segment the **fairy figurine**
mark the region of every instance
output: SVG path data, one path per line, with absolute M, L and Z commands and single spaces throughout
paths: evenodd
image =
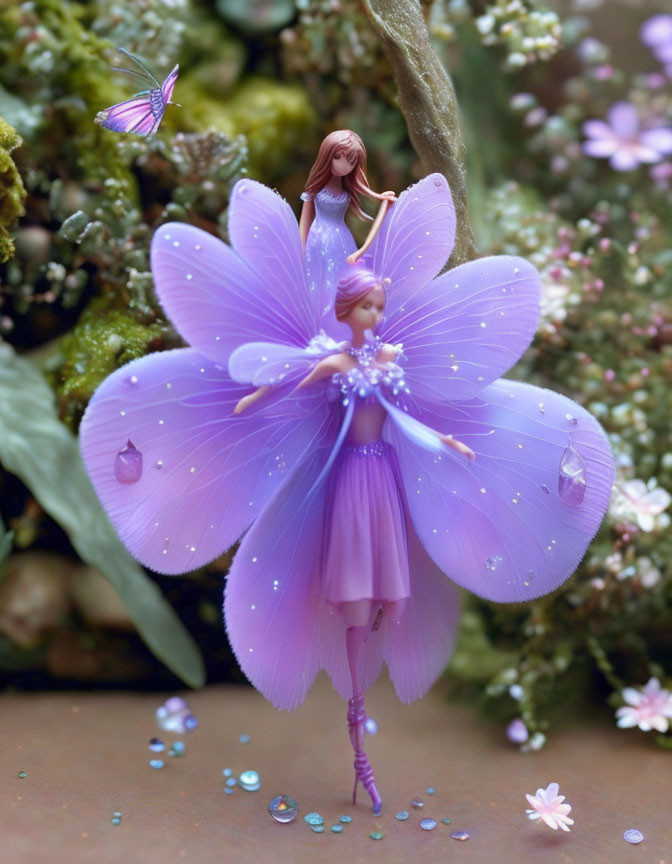
M 330 309 L 339 273 L 346 260 L 353 265 L 368 250 L 379 229 L 388 208 L 396 199 L 394 192 L 375 193 L 369 186 L 366 176 L 366 150 L 360 136 L 350 130 L 336 130 L 327 135 L 322 142 L 301 196 L 303 203 L 300 220 L 301 239 L 304 246 L 309 290 L 318 294 L 325 310 Z M 360 200 L 363 195 L 381 202 L 363 245 L 359 249 L 345 222 L 346 213 L 350 208 L 363 219 L 369 218 L 361 208 Z
M 229 211 L 230 246 L 189 224 L 169 223 L 158 230 L 152 242 L 152 265 L 159 301 L 191 347 L 150 355 L 118 369 L 95 392 L 81 425 L 81 447 L 91 479 L 122 540 L 142 563 L 162 573 L 181 573 L 206 564 L 243 536 L 227 580 L 224 608 L 229 640 L 247 677 L 277 708 L 293 710 L 304 700 L 319 669 L 325 669 L 348 705 L 347 721 L 355 758 L 355 789 L 361 780 L 377 813 L 382 804 L 365 750 L 365 693 L 386 663 L 399 699 L 409 703 L 424 693 L 448 663 L 459 615 L 457 584 L 495 602 L 520 602 L 544 595 L 562 583 L 577 567 L 608 506 L 614 464 L 603 429 L 587 411 L 559 393 L 498 377 L 517 361 L 532 339 L 539 317 L 540 279 L 532 265 L 514 256 L 483 257 L 438 276 L 452 249 L 456 219 L 445 177 L 433 174 L 403 192 L 382 223 L 365 266 L 346 267 L 335 292 L 333 331 L 319 332 L 323 310 L 309 286 L 296 219 L 286 201 L 259 183 L 242 179 L 233 190 Z M 347 325 L 352 338 L 339 342 L 332 334 Z

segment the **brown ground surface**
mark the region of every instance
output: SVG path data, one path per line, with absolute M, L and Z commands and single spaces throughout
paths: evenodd
M 76 864 L 80 862 L 144 864 L 295 862 L 460 862 L 596 864 L 626 862 L 672 864 L 672 753 L 660 752 L 642 733 L 605 727 L 604 718 L 555 732 L 545 752 L 524 756 L 507 744 L 498 728 L 485 726 L 468 706 L 447 704 L 439 690 L 410 707 L 399 704 L 388 681 L 378 681 L 366 703 L 381 731 L 366 741 L 384 803 L 383 816 L 373 819 L 363 797 L 355 808 L 350 804 L 351 756 L 345 726 L 345 706 L 324 678 L 319 680 L 302 708 L 293 715 L 277 712 L 251 689 L 223 685 L 186 695 L 200 720 L 199 730 L 184 737 L 188 753 L 183 759 L 167 759 L 163 771 L 149 769 L 148 739 L 157 733 L 153 715 L 163 696 L 120 693 L 3 694 L 0 698 L 0 861 L 15 864 Z M 556 833 L 526 819 L 524 794 L 556 780 L 573 806 L 574 827 L 571 834 Z M 262 790 L 225 795 L 222 768 L 259 771 Z M 296 797 L 301 811 L 295 823 L 277 825 L 267 813 L 268 800 L 281 791 Z M 301 817 L 315 810 L 325 816 L 325 834 L 313 834 Z M 419 828 L 421 817 L 451 817 L 452 824 L 427 833 Z M 621 837 L 629 827 L 639 828 L 647 838 L 640 846 L 629 846 Z M 332 834 L 328 829 L 346 812 L 354 818 L 341 835 Z M 450 839 L 451 830 L 469 830 L 471 838 L 461 843 Z M 417 794 L 425 800 L 424 811 L 411 810 L 408 801 Z M 396 821 L 393 814 L 404 808 L 412 811 L 408 822 Z M 124 813 L 121 826 L 110 824 L 115 809 Z M 385 832 L 378 843 L 367 836 L 373 829 Z M 252 736 L 249 744 L 238 742 L 244 732 Z M 428 785 L 437 788 L 434 797 L 424 793 Z

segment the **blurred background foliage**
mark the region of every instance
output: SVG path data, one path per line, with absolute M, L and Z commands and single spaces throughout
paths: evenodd
M 321 138 L 333 128 L 354 128 L 367 143 L 371 187 L 400 190 L 422 174 L 396 103 L 393 73 L 357 0 L 32 0 L 0 6 L 0 402 L 0 675 L 19 686 L 172 686 L 174 672 L 194 685 L 204 679 L 194 639 L 206 660 L 207 680 L 241 679 L 220 623 L 220 596 L 230 553 L 207 568 L 179 579 L 146 574 L 137 565 L 99 560 L 123 554 L 99 525 L 109 556 L 81 538 L 91 504 L 77 466 L 59 467 L 92 392 L 104 377 L 130 359 L 182 344 L 154 297 L 148 254 L 152 232 L 169 218 L 190 222 L 226 238 L 227 195 L 245 173 L 275 187 L 295 206 Z M 459 643 L 448 674 L 455 689 L 486 704 L 504 722 L 518 720 L 516 743 L 533 750 L 543 746 L 548 726 L 580 699 L 618 707 L 623 687 L 672 676 L 670 495 L 672 479 L 672 152 L 663 139 L 672 122 L 672 64 L 640 30 L 666 3 L 621 0 L 422 0 L 436 50 L 456 86 L 467 147 L 471 218 L 482 254 L 506 252 L 528 257 L 543 274 L 542 323 L 532 347 L 510 375 L 563 392 L 592 410 L 606 428 L 617 460 L 617 476 L 609 514 L 577 573 L 553 595 L 522 606 L 499 606 L 466 596 Z M 139 54 L 160 80 L 179 61 L 181 74 L 160 131 L 151 140 L 116 134 L 92 123 L 95 113 L 135 92 L 128 78 L 108 68 L 123 61 L 114 46 Z M 591 121 L 602 121 L 601 134 L 611 141 L 612 160 L 590 155 Z M 626 134 L 609 111 L 618 102 L 630 104 L 639 124 Z M 168 651 L 166 626 L 174 615 L 183 642 Z M 637 150 L 650 130 L 658 131 L 658 151 Z M 613 152 L 630 154 L 627 171 L 614 161 Z

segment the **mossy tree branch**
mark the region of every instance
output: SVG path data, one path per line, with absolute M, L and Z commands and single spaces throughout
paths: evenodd
M 427 174 L 436 171 L 444 174 L 449 182 L 456 210 L 457 226 L 455 246 L 450 260 L 453 266 L 479 257 L 468 212 L 465 147 L 461 134 L 457 101 L 451 80 L 438 58 L 431 44 L 419 0 L 364 0 L 364 7 L 391 63 L 398 89 L 400 108 L 405 118 L 411 142 Z

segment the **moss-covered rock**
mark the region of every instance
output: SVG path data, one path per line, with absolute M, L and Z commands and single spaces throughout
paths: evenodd
M 21 177 L 10 155 L 12 151 L 21 145 L 22 141 L 20 137 L 13 128 L 0 117 L 0 262 L 5 262 L 14 255 L 14 245 L 9 231 L 23 211 L 23 203 L 26 193 Z

